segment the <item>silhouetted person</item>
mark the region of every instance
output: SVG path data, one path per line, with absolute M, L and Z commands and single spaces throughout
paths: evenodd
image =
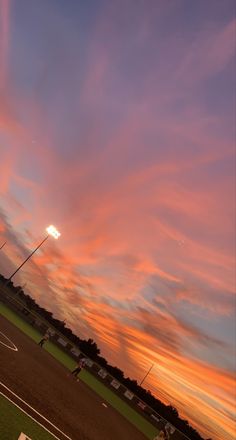
M 68 376 L 71 375 L 75 377 L 76 379 L 77 377 L 77 381 L 79 381 L 78 376 L 79 374 L 85 366 L 87 361 L 88 360 L 84 357 L 79 360 L 77 365 L 75 369 L 68 374 Z
M 43 346 L 45 343 L 46 342 L 49 340 L 50 336 L 50 331 L 49 333 L 48 329 L 42 338 L 39 342 L 38 344 L 40 347 L 44 347 Z

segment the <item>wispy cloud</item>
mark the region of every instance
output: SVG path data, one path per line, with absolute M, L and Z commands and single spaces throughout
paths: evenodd
M 233 427 L 232 369 L 234 354 L 233 339 L 235 302 L 235 207 L 234 203 L 235 189 L 233 106 L 228 84 L 232 83 L 234 21 L 225 12 L 224 19 L 213 20 L 209 10 L 198 3 L 194 22 L 185 19 L 182 2 L 150 2 L 150 9 L 144 3 L 124 2 L 125 13 L 120 6 L 104 4 L 91 16 L 85 5 L 81 16 L 86 16 L 87 25 L 78 27 L 72 14 L 68 25 L 63 6 L 39 6 L 37 10 L 37 26 L 32 30 L 36 12 L 29 7 L 23 17 L 15 1 L 11 11 L 15 23 L 14 34 L 9 35 L 9 2 L 2 1 L 1 38 L 1 82 L 8 68 L 11 78 L 0 92 L 0 145 L 1 161 L 0 184 L 1 209 L 0 216 L 0 240 L 8 240 L 1 257 L 1 269 L 7 276 L 40 241 L 48 224 L 55 223 L 62 235 L 58 242 L 48 241 L 19 274 L 15 282 L 27 281 L 27 288 L 38 302 L 64 320 L 82 337 L 93 337 L 108 360 L 139 380 L 152 362 L 156 365 L 146 385 L 163 400 L 176 406 L 184 417 L 188 417 L 199 430 L 218 439 L 232 439 Z M 45 36 L 41 36 L 41 26 L 45 29 Z M 218 3 L 214 14 L 222 7 Z M 9 58 L 9 40 L 12 54 Z

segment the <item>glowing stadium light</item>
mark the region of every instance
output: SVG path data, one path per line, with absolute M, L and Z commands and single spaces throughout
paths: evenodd
M 50 226 L 46 228 L 47 234 L 47 235 L 42 241 L 30 254 L 23 262 L 13 273 L 8 279 L 6 283 L 6 285 L 10 282 L 12 278 L 21 268 L 32 256 L 43 244 L 47 239 L 51 236 L 56 239 L 58 239 L 60 236 L 61 235 L 57 229 L 52 225 L 50 225 Z
M 59 231 L 52 225 L 50 225 L 50 226 L 46 228 L 47 233 L 56 239 L 58 239 L 60 236 L 61 235 Z

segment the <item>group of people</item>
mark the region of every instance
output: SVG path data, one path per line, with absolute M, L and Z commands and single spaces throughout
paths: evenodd
M 86 366 L 87 360 L 85 357 L 81 357 L 83 358 L 80 358 L 75 368 L 68 374 L 68 376 L 71 375 L 77 379 L 77 381 L 79 381 L 78 376 L 82 369 Z M 38 343 L 38 345 L 42 348 L 45 343 L 50 339 L 51 333 L 49 328 L 45 333 L 41 339 Z

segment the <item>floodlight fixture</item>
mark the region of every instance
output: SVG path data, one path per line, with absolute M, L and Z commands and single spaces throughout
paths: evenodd
M 51 225 L 50 226 L 46 228 L 46 230 L 48 234 L 49 235 L 56 239 L 58 239 L 59 238 L 61 234 L 60 233 L 56 228 L 55 226 Z
M 6 285 L 10 282 L 12 278 L 21 268 L 32 256 L 43 244 L 50 236 L 55 237 L 53 238 L 58 239 L 60 236 L 61 235 L 59 231 L 52 225 L 50 225 L 50 226 L 46 228 L 47 234 L 47 235 L 42 241 L 30 254 L 23 262 L 13 273 L 8 279 L 6 283 Z

